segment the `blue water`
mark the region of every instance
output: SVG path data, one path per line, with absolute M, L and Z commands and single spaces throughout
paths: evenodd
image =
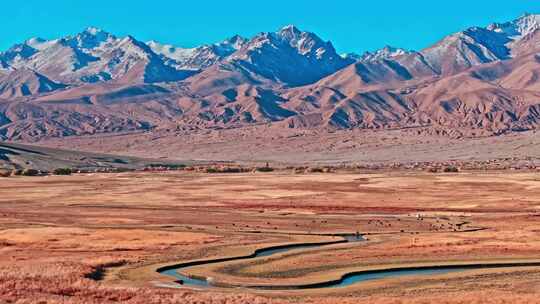
M 195 279 L 184 275 L 179 272 L 183 268 L 178 268 L 162 271 L 159 273 L 173 277 L 180 281 L 182 281 L 181 285 L 191 286 L 196 287 L 206 287 L 210 286 L 209 282 L 205 280 Z M 261 257 L 265 257 L 294 250 L 314 248 L 323 246 L 320 244 L 300 244 L 298 245 L 294 245 L 281 248 L 272 248 L 264 249 L 257 251 L 254 257 L 245 258 L 247 259 Z M 360 236 L 348 236 L 344 238 L 349 242 L 354 242 L 361 241 L 364 239 Z M 210 264 L 214 262 L 209 262 L 203 264 Z
M 466 270 L 466 268 L 450 268 L 444 269 L 432 268 L 425 268 L 427 269 L 404 270 L 383 271 L 375 273 L 369 273 L 355 274 L 345 277 L 340 283 L 334 284 L 330 284 L 323 287 L 328 288 L 343 287 L 352 285 L 361 282 L 372 280 L 394 277 L 410 276 L 415 275 L 431 275 L 442 274 Z
M 318 286 L 308 286 L 304 288 L 328 288 L 343 287 L 355 284 L 360 282 L 385 278 L 418 275 L 434 275 L 466 270 L 467 268 L 455 266 L 457 268 L 436 268 L 414 269 L 394 270 L 353 274 L 346 275 L 340 282 L 336 283 L 323 284 Z M 170 276 L 182 281 L 182 285 L 196 287 L 210 287 L 209 281 L 191 278 L 180 273 L 183 268 L 177 268 L 159 272 L 162 274 Z M 258 251 L 254 257 L 240 258 L 243 259 L 249 259 L 259 257 L 265 257 L 294 250 L 321 247 L 325 245 L 313 244 L 310 245 L 301 244 L 302 245 L 292 246 L 281 248 L 271 248 Z M 355 242 L 364 240 L 360 237 L 354 236 L 346 236 L 345 239 L 349 242 Z M 282 287 L 277 286 L 271 289 L 295 289 L 295 287 L 282 286 Z M 210 264 L 215 262 L 210 261 L 206 263 L 201 264 Z
M 180 269 L 170 269 L 159 273 L 170 276 L 183 281 L 182 285 L 197 287 L 207 287 L 211 285 L 205 280 L 194 279 L 184 275 L 178 272 Z

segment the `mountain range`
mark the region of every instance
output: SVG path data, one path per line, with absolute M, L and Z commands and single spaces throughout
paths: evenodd
M 90 27 L 78 34 L 53 40 L 34 38 L 13 46 L 0 54 L 0 138 L 6 140 L 34 141 L 46 138 L 160 130 L 180 131 L 240 128 L 253 125 L 270 124 L 284 128 L 331 130 L 358 128 L 376 129 L 417 128 L 421 131 L 452 136 L 483 136 L 537 129 L 540 125 L 540 15 L 527 14 L 505 23 L 494 23 L 486 27 L 472 27 L 445 37 L 428 48 L 417 51 L 388 46 L 376 51 L 363 54 L 338 54 L 331 42 L 325 41 L 315 34 L 290 25 L 273 32 L 264 32 L 250 38 L 235 36 L 218 43 L 191 48 L 182 48 L 153 41 L 143 42 L 131 36 L 119 37 L 97 28 Z

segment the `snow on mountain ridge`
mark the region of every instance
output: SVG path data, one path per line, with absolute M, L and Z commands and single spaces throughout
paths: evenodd
M 184 48 L 178 47 L 168 44 L 162 44 L 156 41 L 150 41 L 146 43 L 153 51 L 167 59 L 169 65 L 173 66 L 179 69 L 198 70 L 205 68 L 232 54 L 241 48 L 248 40 L 238 35 L 236 35 L 221 42 L 192 48 Z
M 331 42 L 325 42 L 314 33 L 303 31 L 292 25 L 288 25 L 275 32 L 262 32 L 250 39 L 245 45 L 226 60 L 227 63 L 269 80 L 291 86 L 297 86 L 312 83 L 354 62 L 352 59 L 344 58 L 337 54 Z
M 539 29 L 540 27 L 540 14 L 525 14 L 515 20 L 503 23 L 494 23 L 488 26 L 487 29 L 495 32 L 504 33 L 509 36 L 516 40 L 521 38 Z
M 83 31 L 73 36 L 69 36 L 64 39 L 70 44 L 75 47 L 90 51 L 94 49 L 98 48 L 104 44 L 108 44 L 112 43 L 118 39 L 113 35 L 98 28 L 92 27 L 88 27 Z
M 190 74 L 184 71 L 167 66 L 163 59 L 146 44 L 137 40 L 133 36 L 117 37 L 96 27 L 90 27 L 79 33 L 54 40 L 48 40 L 37 38 L 28 40 L 24 43 L 14 46 L 7 51 L 0 54 L 0 59 L 14 68 L 28 68 L 47 76 L 54 81 L 71 84 L 101 82 L 116 79 L 150 82 L 168 81 L 182 79 Z
M 33 48 L 37 50 L 42 50 L 50 46 L 58 41 L 59 40 L 47 40 L 39 37 L 35 37 L 30 39 L 29 39 L 26 41 L 25 42 L 26 45 Z
M 229 52 L 233 52 L 240 49 L 242 47 L 249 41 L 245 38 L 239 35 L 235 35 L 223 41 L 215 44 L 216 46 L 228 51 Z
M 367 52 L 359 58 L 363 61 L 375 61 L 393 58 L 396 57 L 412 53 L 406 49 L 394 47 L 388 45 L 386 46 L 373 52 Z
M 315 53 L 317 58 L 321 58 L 324 53 L 326 52 L 326 48 L 333 48 L 330 42 L 325 42 L 321 39 L 315 34 L 310 32 L 302 31 L 293 25 L 287 25 L 274 34 L 281 39 L 286 42 L 292 47 L 298 50 L 299 54 L 305 55 L 311 52 Z
M 381 73 L 385 71 L 407 71 L 424 75 L 439 74 L 451 74 L 476 65 L 510 58 L 515 55 L 513 48 L 525 51 L 540 44 L 532 34 L 540 28 L 540 15 L 525 14 L 515 20 L 504 23 L 495 23 L 485 27 L 473 27 L 445 37 L 435 45 L 418 52 L 387 46 L 379 50 L 358 55 L 354 54 L 338 55 L 331 42 L 325 41 L 312 32 L 303 31 L 294 25 L 287 25 L 273 32 L 260 33 L 249 40 L 237 35 L 218 43 L 204 45 L 193 48 L 183 48 L 154 41 L 143 43 L 130 36 L 124 37 L 117 37 L 97 27 L 89 27 L 77 34 L 54 40 L 33 38 L 19 44 L 0 54 L 0 60 L 12 68 L 27 67 L 45 75 L 53 80 L 70 84 L 91 81 L 106 81 L 120 77 L 129 69 L 140 63 L 144 65 L 150 62 L 159 66 L 165 65 L 180 71 L 199 72 L 219 62 L 226 64 L 239 62 L 243 62 L 243 67 L 266 78 L 293 85 L 310 83 L 349 64 L 359 60 L 369 64 L 370 73 Z M 294 80 L 295 76 L 302 79 L 298 81 Z M 522 39 L 531 35 L 527 40 Z
M 162 44 L 154 40 L 152 40 L 147 42 L 147 45 L 156 53 L 164 56 L 171 59 L 181 62 L 192 56 L 197 48 L 184 48 L 176 47 L 170 44 Z

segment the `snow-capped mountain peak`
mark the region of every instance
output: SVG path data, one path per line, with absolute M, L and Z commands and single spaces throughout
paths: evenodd
M 516 20 L 504 23 L 494 23 L 488 26 L 487 29 L 498 33 L 502 33 L 507 35 L 511 37 L 515 40 L 528 35 L 537 30 L 540 29 L 540 14 L 524 14 Z
M 249 40 L 239 35 L 234 35 L 234 36 L 223 41 L 215 44 L 213 45 L 219 48 L 222 53 L 228 53 L 227 55 L 231 54 L 235 51 L 241 49 Z M 224 55 L 226 54 L 221 54 Z
M 374 52 L 366 52 L 361 58 L 362 61 L 375 61 L 389 59 L 408 54 L 412 53 L 406 49 L 394 47 L 387 45 L 381 49 L 377 50 Z
M 276 34 L 283 39 L 289 41 L 293 43 L 303 38 L 310 38 L 316 40 L 320 40 L 322 41 L 317 35 L 313 33 L 300 30 L 299 28 L 294 25 L 287 25 L 279 30 Z
M 89 27 L 74 36 L 69 36 L 65 38 L 66 43 L 71 46 L 74 47 L 89 50 L 94 49 L 100 47 L 105 44 L 114 42 L 117 38 L 113 35 L 98 28 L 94 27 Z
M 152 55 L 155 56 L 155 54 L 152 50 L 148 45 L 144 43 L 139 41 L 132 36 L 128 35 L 120 40 L 117 44 L 117 48 L 121 50 L 126 54 L 138 58 L 145 59 L 149 59 Z
M 222 43 L 239 46 L 240 45 L 246 42 L 248 39 L 245 38 L 237 34 L 223 41 Z
M 283 27 L 277 32 L 280 36 L 285 37 L 291 39 L 301 34 L 303 32 L 294 25 L 290 24 Z
M 264 32 L 257 35 L 247 42 L 242 48 L 226 60 L 229 62 L 244 67 L 253 73 L 277 82 L 292 86 L 302 85 L 311 83 L 340 69 L 353 62 L 354 60 L 343 58 L 337 54 L 332 44 L 324 41 L 315 34 L 310 32 L 300 30 L 295 25 L 288 25 L 275 32 Z
M 330 53 L 334 53 L 335 51 L 331 43 L 323 41 L 322 39 L 315 34 L 310 32 L 300 30 L 299 28 L 293 25 L 287 25 L 279 30 L 279 31 L 270 35 L 270 37 L 275 37 L 282 42 L 286 43 L 297 50 L 299 54 L 304 55 L 310 54 L 314 54 L 314 58 L 315 57 L 320 59 L 328 50 Z

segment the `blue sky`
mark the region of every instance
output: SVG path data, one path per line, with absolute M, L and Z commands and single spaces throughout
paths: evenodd
M 407 1 L 387 0 L 353 0 L 347 1 L 333 0 L 277 0 L 271 1 L 241 0 L 233 1 L 133 0 L 129 1 L 115 0 L 27 0 L 23 1 L 3 1 L 0 13 L 0 50 L 4 50 L 15 43 L 23 41 L 31 37 L 55 38 L 68 34 L 76 33 L 89 26 L 96 26 L 120 36 L 130 34 L 143 41 L 152 39 L 184 47 L 191 47 L 206 43 L 217 42 L 236 33 L 249 37 L 259 32 L 276 30 L 287 24 L 294 24 L 302 29 L 314 32 L 326 40 L 331 40 L 339 52 L 362 52 L 379 48 L 387 44 L 410 49 L 420 49 L 433 43 L 446 35 L 474 25 L 486 25 L 494 21 L 501 22 L 511 20 L 525 12 L 540 13 L 540 0 L 464 0 L 442 1 L 412 0 Z

